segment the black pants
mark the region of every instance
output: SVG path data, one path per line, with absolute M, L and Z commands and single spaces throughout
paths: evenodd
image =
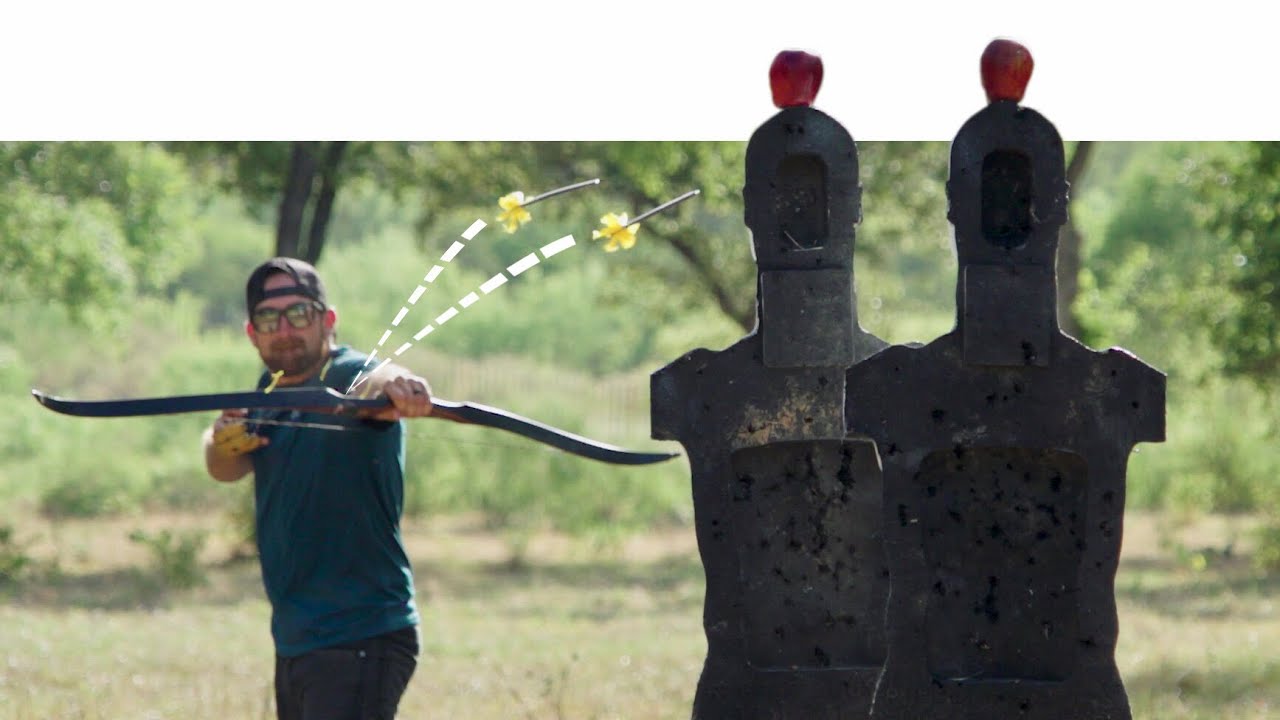
M 297 657 L 277 657 L 275 668 L 275 694 L 278 720 L 393 720 L 398 704 L 416 667 L 419 648 L 416 627 L 410 627 L 366 640 L 313 651 Z

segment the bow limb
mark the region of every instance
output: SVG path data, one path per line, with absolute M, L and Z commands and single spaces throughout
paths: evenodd
M 385 408 L 388 401 L 384 398 L 367 399 L 344 395 L 330 388 L 284 388 L 269 393 L 259 392 L 240 392 L 133 399 L 89 401 L 72 400 L 51 396 L 36 390 L 31 390 L 35 399 L 48 409 L 63 414 L 82 417 L 129 417 L 240 409 L 289 409 L 340 414 L 349 414 L 362 409 Z
M 475 424 L 511 432 L 573 454 L 607 463 L 635 465 L 663 462 L 678 456 L 670 453 L 638 452 L 603 443 L 534 421 L 504 410 L 474 403 L 434 400 L 431 416 L 446 419 L 465 424 Z

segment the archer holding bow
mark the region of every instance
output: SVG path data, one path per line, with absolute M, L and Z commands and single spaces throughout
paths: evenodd
M 274 685 L 279 720 L 356 720 L 393 717 L 418 661 L 419 645 L 413 576 L 399 530 L 403 506 L 405 431 L 401 418 L 430 416 L 433 405 L 427 380 L 393 364 L 386 364 L 365 381 L 365 395 L 383 395 L 390 403 L 385 409 L 365 410 L 365 432 L 327 432 L 301 424 L 258 425 L 249 433 L 245 422 L 272 422 L 240 410 L 225 410 L 203 436 L 207 469 L 214 479 L 228 483 L 254 473 L 256 538 L 265 590 L 272 606 L 271 629 L 276 651 Z M 314 386 L 346 390 L 369 357 L 335 341 L 336 314 L 313 265 L 294 259 L 277 257 L 255 268 L 246 285 L 247 334 L 267 368 L 258 389 Z

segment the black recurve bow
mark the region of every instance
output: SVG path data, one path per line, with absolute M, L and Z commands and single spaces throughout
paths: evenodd
M 343 394 L 327 388 L 282 388 L 267 392 L 257 391 L 131 399 L 84 401 L 64 399 L 32 389 L 32 395 L 44 407 L 62 414 L 81 417 L 132 417 L 236 409 L 283 409 L 351 416 L 363 411 L 385 409 L 391 405 L 387 397 L 363 398 Z M 675 458 L 678 454 L 633 451 L 593 440 L 525 418 L 507 411 L 474 403 L 433 399 L 432 417 L 504 430 L 576 455 L 607 463 L 630 465 L 652 464 Z M 245 422 L 256 422 L 252 417 Z

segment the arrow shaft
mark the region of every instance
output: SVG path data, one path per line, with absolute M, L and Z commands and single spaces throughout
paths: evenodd
M 648 218 L 688 199 L 699 194 L 700 190 L 695 189 L 685 193 L 678 197 L 668 201 L 630 220 L 625 227 L 630 227 Z
M 549 198 L 562 194 L 586 187 L 600 184 L 600 178 L 590 180 L 576 183 L 542 193 L 528 199 L 521 203 L 521 207 L 526 207 Z

